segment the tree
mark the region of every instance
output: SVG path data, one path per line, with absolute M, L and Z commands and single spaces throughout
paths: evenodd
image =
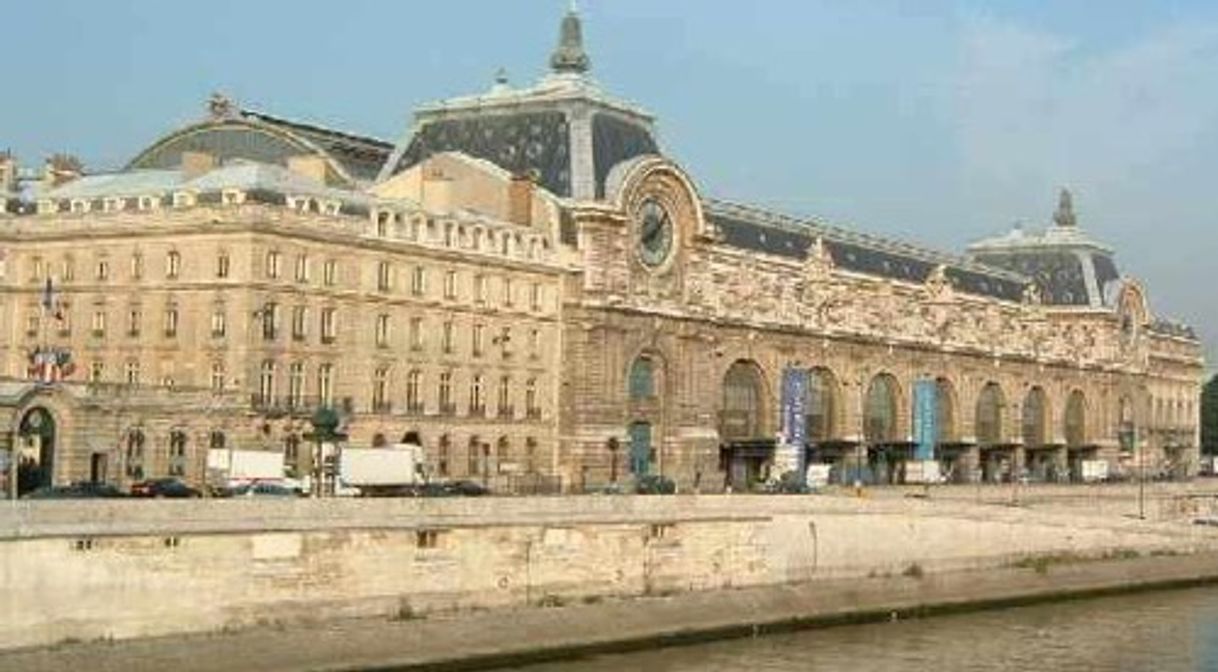
M 1206 454 L 1218 454 L 1218 373 L 1203 388 L 1201 403 L 1201 438 L 1202 452 Z

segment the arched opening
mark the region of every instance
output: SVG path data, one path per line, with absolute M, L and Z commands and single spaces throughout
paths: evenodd
M 629 398 L 633 401 L 647 400 L 655 397 L 654 361 L 649 357 L 645 356 L 639 356 L 632 363 L 628 378 L 628 390 Z
M 1090 480 L 1093 476 L 1089 472 L 1087 463 L 1092 462 L 1098 452 L 1096 447 L 1088 444 L 1086 397 L 1082 391 L 1076 390 L 1069 394 L 1064 410 L 1063 421 L 1069 471 L 1071 480 L 1078 481 Z
M 1005 397 L 998 383 L 991 382 L 986 384 L 978 395 L 975 412 L 975 433 L 979 451 L 982 480 L 989 482 L 1000 482 L 1009 481 L 1014 478 L 1016 468 L 1014 447 L 1005 441 L 1004 422 Z
M 748 490 L 766 479 L 766 466 L 773 457 L 775 438 L 766 431 L 764 406 L 764 384 L 760 369 L 754 361 L 741 360 L 732 364 L 724 375 L 719 428 L 721 442 L 721 463 L 725 471 L 725 486 L 738 490 Z
M 644 476 L 651 472 L 654 451 L 652 445 L 652 428 L 649 422 L 633 422 L 629 428 L 630 450 L 630 472 L 637 476 Z
M 831 441 L 838 433 L 836 414 L 839 405 L 838 394 L 838 385 L 836 377 L 828 368 L 816 368 L 809 371 L 806 404 L 806 438 L 809 443 L 815 446 Z
M 873 378 L 868 388 L 864 404 L 864 437 L 867 443 L 873 446 L 895 442 L 897 438 L 897 395 L 898 385 L 894 377 L 889 374 L 880 374 Z
M 940 377 L 935 379 L 935 429 L 936 457 L 939 461 L 942 477 L 946 482 L 966 483 L 970 477 L 970 464 L 967 458 L 972 445 L 961 442 L 957 417 L 957 395 L 955 386 L 947 377 Z
M 1039 387 L 1032 387 L 1024 398 L 1021 414 L 1021 437 L 1024 445 L 1028 474 L 1034 481 L 1055 482 L 1062 478 L 1059 446 L 1051 445 L 1047 432 L 1047 414 L 1048 404 L 1044 390 Z
M 22 417 L 18 425 L 17 437 L 19 442 L 19 455 L 17 463 L 18 495 L 40 488 L 53 485 L 54 475 L 55 445 L 57 429 L 54 418 L 48 410 L 42 407 L 34 407 L 27 411 Z

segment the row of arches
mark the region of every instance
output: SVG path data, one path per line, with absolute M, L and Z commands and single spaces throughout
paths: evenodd
M 1017 443 L 1032 447 L 1054 443 L 1056 436 L 1061 436 L 1066 447 L 1082 447 L 1088 444 L 1087 399 L 1081 390 L 1071 390 L 1064 401 L 1060 434 L 1051 431 L 1049 398 L 1043 386 L 1032 386 L 1019 402 L 1018 430 L 1011 430 L 1011 404 L 1007 393 L 999 383 L 991 381 L 984 384 L 977 395 L 972 413 L 974 430 L 971 442 L 984 446 Z M 738 360 L 730 365 L 723 377 L 719 425 L 720 439 L 726 442 L 772 438 L 776 432 L 777 400 L 767 387 L 761 367 L 753 360 Z M 828 367 L 814 367 L 808 371 L 805 401 L 805 437 L 810 444 L 841 440 L 852 434 L 845 425 L 846 402 L 842 384 L 837 375 Z M 889 373 L 879 373 L 868 380 L 862 403 L 861 439 L 870 444 L 900 443 L 907 439 L 901 433 L 900 411 L 905 392 L 897 378 Z M 935 441 L 941 444 L 962 442 L 960 405 L 955 387 L 947 377 L 934 379 Z M 652 356 L 644 355 L 633 360 L 627 379 L 628 395 L 632 400 L 652 398 L 657 394 L 657 364 Z

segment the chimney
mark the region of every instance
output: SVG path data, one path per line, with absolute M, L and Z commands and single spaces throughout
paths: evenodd
M 68 154 L 55 154 L 46 160 L 44 167 L 43 180 L 51 188 L 60 186 L 80 177 L 83 173 L 83 166 L 77 158 Z
M 316 154 L 290 156 L 287 161 L 287 166 L 291 172 L 322 184 L 327 184 L 328 168 L 325 158 Z
M 188 179 L 200 176 L 210 171 L 216 167 L 216 160 L 214 156 L 205 152 L 191 151 L 184 151 L 181 156 L 181 170 Z
M 531 226 L 532 222 L 533 195 L 535 187 L 533 176 L 527 173 L 523 174 L 517 174 L 512 177 L 509 187 L 508 219 L 511 223 L 523 226 Z

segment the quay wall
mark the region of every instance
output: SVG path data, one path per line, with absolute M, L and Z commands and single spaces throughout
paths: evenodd
M 350 617 L 410 619 L 424 615 L 510 607 L 549 606 L 704 591 L 815 583 L 819 580 L 929 574 L 1008 567 L 1030 557 L 1185 554 L 1218 551 L 1218 530 L 1185 524 L 1061 514 L 955 501 L 876 500 L 824 497 L 676 496 L 668 497 L 491 498 L 372 500 L 22 502 L 0 505 L 0 645 L 0 650 L 81 641 L 239 630 L 254 626 L 303 625 Z

